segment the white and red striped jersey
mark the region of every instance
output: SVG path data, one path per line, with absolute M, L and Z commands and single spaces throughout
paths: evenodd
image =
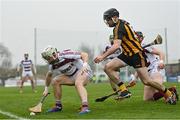
M 118 49 L 112 54 L 107 57 L 106 60 L 108 59 L 112 59 L 118 57 L 122 52 L 121 46 L 119 49 Z M 105 48 L 104 52 L 105 52 L 110 48 L 113 46 L 111 45 L 107 45 Z
M 32 64 L 33 64 L 31 60 L 22 60 L 20 64 L 20 67 L 22 67 L 23 72 L 27 72 L 32 71 L 31 68 Z
M 151 53 L 153 50 L 153 46 L 149 46 L 149 47 L 144 48 L 144 51 L 147 57 L 148 63 L 149 61 L 151 65 L 152 64 L 156 62 L 159 62 L 159 57 L 156 55 Z M 142 47 L 146 45 L 144 44 L 142 44 Z
M 153 46 L 149 46 L 149 47 L 144 48 L 144 51 L 147 57 L 147 62 L 149 62 L 150 63 L 148 67 L 146 68 L 148 68 L 148 72 L 151 74 L 152 73 L 158 72 L 162 75 L 164 75 L 165 71 L 164 69 L 159 69 L 158 65 L 159 67 L 159 63 L 160 61 L 159 56 L 156 55 L 151 53 L 153 50 Z M 142 47 L 146 45 L 144 44 L 142 44 Z
M 73 76 L 81 67 L 82 69 L 83 63 L 83 62 L 81 58 L 81 53 L 76 51 L 73 51 L 69 49 L 67 50 L 63 50 L 62 52 L 58 53 L 58 58 L 57 62 L 53 63 L 54 64 L 49 65 L 49 70 L 53 72 L 57 72 L 61 74 L 66 74 L 64 75 Z

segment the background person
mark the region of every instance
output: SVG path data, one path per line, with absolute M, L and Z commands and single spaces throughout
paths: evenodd
M 29 59 L 29 55 L 30 54 L 26 53 L 24 55 L 24 60 L 22 60 L 19 66 L 19 69 L 17 69 L 18 73 L 20 73 L 20 80 L 21 78 L 20 83 L 20 91 L 18 92 L 23 93 L 23 85 L 25 81 L 30 80 L 33 92 L 37 92 L 35 89 L 35 83 L 34 78 L 36 78 L 35 75 L 35 71 L 34 66 L 32 62 L 33 61 Z

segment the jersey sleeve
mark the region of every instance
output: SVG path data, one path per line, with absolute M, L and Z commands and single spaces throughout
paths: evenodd
M 153 51 L 153 46 L 148 46 L 150 47 L 147 47 L 144 49 L 150 53 Z M 141 43 L 142 47 L 146 45 L 147 44 L 142 43 L 142 45 Z
M 80 59 L 81 57 L 81 53 L 77 51 L 67 50 L 66 50 L 61 53 L 60 54 L 61 57 L 68 59 Z
M 110 45 L 106 45 L 104 51 L 103 52 L 104 54 L 107 50 L 111 48 L 111 46 Z
M 51 72 L 53 71 L 52 66 L 53 65 L 49 65 L 48 67 L 48 71 Z
M 115 31 L 115 28 L 113 32 L 114 34 L 114 40 L 120 39 L 121 41 L 123 37 L 123 31 L 122 30 L 118 30 L 118 32 Z
M 120 19 L 120 24 L 119 22 L 113 30 L 114 39 L 116 39 L 114 40 L 118 39 L 122 40 L 124 35 L 126 35 L 125 22 L 121 20 Z
M 33 64 L 32 60 L 30 60 L 30 63 Z

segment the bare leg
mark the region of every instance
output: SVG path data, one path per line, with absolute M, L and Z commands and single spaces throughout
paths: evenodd
M 18 92 L 23 93 L 23 85 L 26 79 L 26 77 L 21 77 L 20 90 L 20 91 Z
M 137 68 L 136 70 L 138 74 L 138 75 L 143 83 L 145 85 L 150 86 L 158 90 L 159 91 L 165 91 L 165 86 L 162 85 L 157 82 L 155 81 L 157 80 L 152 80 L 149 75 L 146 67 L 142 67 L 144 68 Z
M 106 64 L 104 70 L 106 74 L 107 74 L 111 81 L 112 81 L 116 84 L 117 84 L 121 81 L 117 72 L 117 70 L 121 68 L 122 67 L 126 66 L 124 62 L 117 58 L 114 59 Z
M 109 83 L 110 81 L 111 89 L 112 87 L 113 91 L 117 91 L 118 90 L 116 85 L 117 84 L 113 83 L 114 82 L 110 80 Z
M 117 71 L 122 67 L 126 66 L 126 64 L 121 60 L 117 58 L 114 58 L 113 60 L 106 64 L 104 69 L 105 73 L 109 76 L 110 80 L 116 84 L 116 85 L 120 87 L 119 88 L 118 90 L 122 93 L 118 95 L 115 99 L 117 100 L 121 99 L 128 98 L 132 95 L 131 94 L 128 90 L 123 82 L 122 80 L 121 82 L 119 75 Z
M 33 77 L 30 76 L 28 77 L 31 83 L 31 85 L 33 92 L 37 92 L 35 90 L 35 86 L 34 82 Z
M 87 73 L 85 73 L 81 75 L 81 72 L 79 72 L 76 77 L 75 84 L 76 89 L 80 97 L 82 103 L 86 103 L 84 102 L 88 103 L 87 91 L 85 87 L 85 86 L 89 81 L 87 78 Z
M 176 98 L 175 94 L 174 94 L 166 88 L 161 83 L 160 85 L 157 81 L 156 83 L 156 80 L 152 80 L 148 74 L 147 69 L 148 68 L 144 67 L 142 68 L 138 68 L 136 69 L 139 76 L 141 80 L 144 84 L 145 85 L 152 87 L 159 91 L 164 93 L 164 95 L 166 102 L 167 102 L 173 105 L 176 104 Z
M 68 79 L 70 78 L 64 75 L 60 75 L 62 76 L 58 76 L 54 78 L 52 83 L 54 94 L 55 100 L 61 100 L 62 94 L 62 90 L 61 85 L 71 85 L 69 86 L 74 85 L 74 81 L 73 81 L 70 79 Z
M 85 84 L 86 86 L 89 81 L 88 79 L 88 75 L 85 71 L 82 75 L 81 72 L 79 72 L 76 77 L 75 82 L 75 86 L 81 100 L 81 105 L 82 103 L 81 109 L 79 113 L 80 114 L 88 113 L 90 111 L 88 105 L 88 96 L 87 91 L 85 87 Z
M 47 111 L 48 112 L 57 112 L 62 110 L 62 105 L 61 101 L 62 95 L 62 90 L 61 85 L 74 85 L 74 81 L 73 81 L 70 79 L 68 79 L 70 78 L 64 75 L 60 75 L 62 76 L 56 76 L 53 80 L 52 84 L 54 93 L 55 101 L 55 107 L 52 108 Z
M 147 100 L 154 100 L 153 95 L 154 97 L 154 95 L 157 91 L 155 88 L 148 86 L 145 85 L 144 88 L 144 98 L 145 102 Z M 151 80 L 157 80 L 154 82 L 157 82 L 162 85 L 163 81 L 163 79 L 162 75 L 158 72 L 154 73 L 153 73 L 149 76 L 153 79 Z

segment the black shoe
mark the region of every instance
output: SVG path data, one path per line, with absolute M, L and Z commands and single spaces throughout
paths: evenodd
M 131 92 L 130 92 L 127 90 L 123 91 L 122 90 L 121 94 L 115 97 L 115 100 L 121 100 L 125 98 L 130 98 L 131 96 Z
M 166 99 L 166 103 L 168 103 L 172 105 L 176 105 L 177 100 L 176 95 L 172 90 L 172 93 L 171 91 L 172 95 Z
M 62 105 L 60 104 L 56 104 L 55 106 L 47 111 L 47 113 L 56 112 L 58 112 L 62 110 Z
M 176 100 L 179 101 L 179 94 L 177 93 L 176 86 L 171 87 L 174 89 L 172 90 L 174 93 L 176 97 Z

